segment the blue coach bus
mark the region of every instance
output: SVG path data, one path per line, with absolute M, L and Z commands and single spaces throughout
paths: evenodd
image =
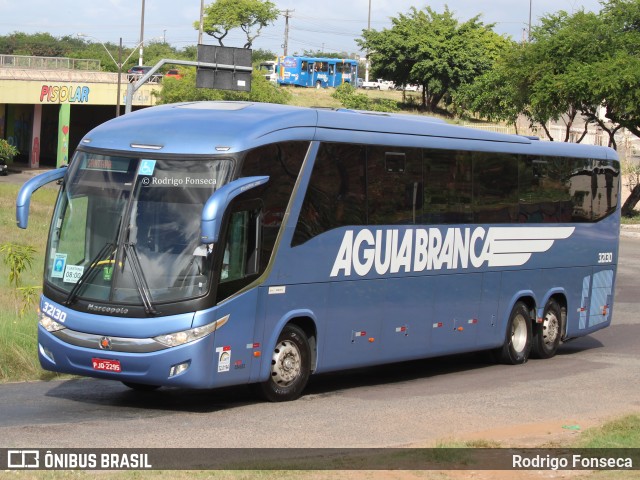
M 17 200 L 17 222 L 26 229 L 31 193 L 46 183 L 61 180 L 48 241 L 38 328 L 39 359 L 46 370 L 117 380 L 137 390 L 168 386 L 206 388 L 252 383 L 271 402 L 298 398 L 311 374 L 470 351 L 489 350 L 504 363 L 522 364 L 531 356 L 551 358 L 562 341 L 587 334 L 610 325 L 618 250 L 620 165 L 612 148 L 557 143 L 452 126 L 436 120 L 411 116 L 232 102 L 203 102 L 151 107 L 107 122 L 84 136 L 68 167 L 44 173 L 23 185 Z
M 278 83 L 282 85 L 292 85 L 306 87 L 324 88 L 329 87 L 337 87 L 344 83 L 350 83 L 355 86 L 357 82 L 358 62 L 355 60 L 346 59 L 288 56 L 279 59 L 278 70 L 279 74 Z

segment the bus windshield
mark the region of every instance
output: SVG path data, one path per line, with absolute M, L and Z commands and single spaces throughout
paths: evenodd
M 231 159 L 202 160 L 120 157 L 78 151 L 73 161 L 57 202 L 50 234 L 45 280 L 64 295 L 68 304 L 77 297 L 91 301 L 152 305 L 157 302 L 173 302 L 206 294 L 210 286 L 211 262 L 207 259 L 210 251 L 200 243 L 200 216 L 204 204 L 215 190 L 229 181 L 233 166 Z

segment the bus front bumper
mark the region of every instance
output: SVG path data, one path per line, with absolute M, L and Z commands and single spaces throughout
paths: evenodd
M 38 353 L 41 366 L 46 370 L 64 373 L 135 383 L 160 386 L 171 386 L 193 388 L 209 388 L 216 386 L 214 369 L 215 365 L 214 333 L 205 337 L 183 345 L 154 351 L 140 352 L 127 352 L 104 349 L 89 348 L 69 343 L 49 332 L 39 325 L 38 332 Z M 103 337 L 105 346 L 109 348 L 110 337 Z

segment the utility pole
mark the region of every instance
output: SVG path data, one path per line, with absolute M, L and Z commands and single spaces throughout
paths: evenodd
M 529 3 L 529 10 L 528 29 L 528 40 L 530 43 L 531 39 L 531 33 L 532 13 L 532 0 L 530 0 Z
M 285 28 L 284 37 L 283 52 L 284 56 L 288 56 L 288 46 L 289 24 L 289 19 L 291 15 L 292 12 L 295 12 L 295 10 L 290 10 L 288 9 L 283 12 L 280 12 L 284 14 L 285 18 Z
M 198 41 L 198 45 L 201 45 L 202 43 L 204 24 L 204 0 L 201 0 L 200 7 L 200 19 L 199 24 Z
M 366 53 L 365 72 L 365 81 L 368 82 L 369 80 L 369 69 L 370 63 L 369 56 L 369 52 L 368 48 Z M 368 18 L 367 31 L 370 31 L 371 15 L 371 0 L 369 0 L 368 5 Z
M 143 66 L 143 51 L 144 45 L 143 47 L 144 37 L 144 24 L 145 4 L 145 0 L 142 0 L 141 23 L 140 36 L 139 59 L 139 66 Z

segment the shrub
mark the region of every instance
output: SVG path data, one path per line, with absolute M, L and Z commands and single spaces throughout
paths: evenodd
M 18 155 L 19 153 L 18 149 L 14 146 L 10 144 L 4 139 L 0 139 L 0 157 L 7 161 L 11 161 L 14 157 Z
M 332 97 L 338 100 L 344 107 L 349 109 L 370 111 L 387 112 L 393 112 L 398 110 L 397 102 L 389 99 L 373 99 L 363 93 L 358 93 L 356 89 L 349 83 L 345 83 L 336 88 L 335 92 L 332 93 Z

